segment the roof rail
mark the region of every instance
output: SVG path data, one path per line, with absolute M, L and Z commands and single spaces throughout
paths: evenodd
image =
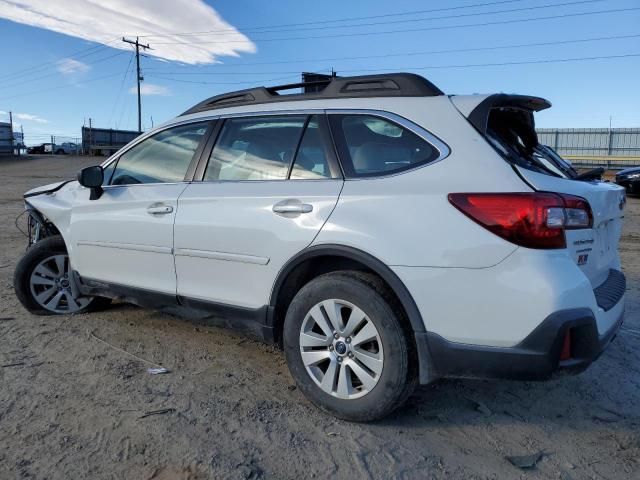
M 320 99 L 377 97 L 424 97 L 444 95 L 444 93 L 433 84 L 421 76 L 409 73 L 394 73 L 388 74 L 345 77 L 334 77 L 329 79 L 289 84 L 270 87 L 259 87 L 237 91 L 215 96 L 197 104 L 186 111 L 181 115 L 186 115 L 205 111 L 244 105 L 261 104 L 288 101 L 296 101 Z M 309 86 L 321 86 L 325 87 L 318 92 L 283 94 L 278 92 Z

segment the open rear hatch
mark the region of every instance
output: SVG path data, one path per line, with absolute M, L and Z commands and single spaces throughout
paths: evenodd
M 614 271 L 620 270 L 618 247 L 621 234 L 625 194 L 624 189 L 615 184 L 592 179 L 582 180 L 573 169 L 561 168 L 549 147 L 540 148 L 535 130 L 534 113 L 550 107 L 550 102 L 541 98 L 517 95 L 497 94 L 479 98 L 474 107 L 470 97 L 451 98 L 453 103 L 506 161 L 510 163 L 519 176 L 535 190 L 574 195 L 586 199 L 590 205 L 593 216 L 593 228 L 566 231 L 567 250 L 588 278 L 594 289 L 604 284 Z M 551 163 L 560 167 L 551 169 Z

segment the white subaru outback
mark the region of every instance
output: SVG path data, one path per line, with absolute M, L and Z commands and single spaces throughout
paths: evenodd
M 283 346 L 290 371 L 301 391 L 317 406 L 341 418 L 362 421 L 380 418 L 402 404 L 417 383 L 425 384 L 442 377 L 492 377 L 542 379 L 560 371 L 580 372 L 595 360 L 615 335 L 623 319 L 625 283 L 617 251 L 626 196 L 620 186 L 599 180 L 599 171 L 579 175 L 550 149 L 537 143 L 533 113 L 551 106 L 544 98 L 514 95 L 448 96 L 422 77 L 410 73 L 338 78 L 313 84 L 319 93 L 284 93 L 305 84 L 244 90 L 210 98 L 136 139 L 100 165 L 83 169 L 75 180 L 30 191 L 25 196 L 31 244 L 15 272 L 15 292 L 24 306 L 34 314 L 68 314 L 96 309 L 114 298 L 243 330 Z

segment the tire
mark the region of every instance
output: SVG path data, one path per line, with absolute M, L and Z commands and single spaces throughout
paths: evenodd
M 71 287 L 69 281 L 70 268 L 65 244 L 61 236 L 53 236 L 44 239 L 32 246 L 19 261 L 14 273 L 14 287 L 16 295 L 21 303 L 30 313 L 38 315 L 73 314 L 83 313 L 104 308 L 110 304 L 110 299 L 99 297 L 78 297 L 74 298 L 71 294 Z M 61 272 L 58 263 L 63 257 L 64 267 Z M 40 301 L 36 295 L 40 293 Z M 67 277 L 63 277 L 66 272 Z
M 321 275 L 304 286 L 296 295 L 288 308 L 283 331 L 283 344 L 288 367 L 300 391 L 319 408 L 344 420 L 362 422 L 380 419 L 402 405 L 415 388 L 417 377 L 410 333 L 403 328 L 401 309 L 379 278 L 370 274 L 353 271 L 341 271 Z M 337 337 L 324 333 L 327 327 L 331 328 L 338 318 Z M 364 317 L 357 328 L 349 330 L 349 319 Z M 336 311 L 334 322 L 322 324 L 322 319 L 316 321 L 316 317 L 322 317 L 325 322 L 332 322 L 326 311 Z M 370 337 L 375 339 L 364 344 L 361 340 Z M 311 365 L 318 357 L 323 359 Z

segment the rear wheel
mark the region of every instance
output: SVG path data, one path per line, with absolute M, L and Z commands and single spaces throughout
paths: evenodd
M 14 286 L 17 297 L 25 308 L 32 313 L 40 315 L 67 314 L 81 313 L 103 307 L 109 304 L 110 300 L 105 298 L 80 296 L 72 283 L 70 263 L 64 242 L 60 235 L 44 239 L 29 249 L 19 262 L 14 273 Z
M 336 416 L 350 421 L 369 421 L 383 417 L 402 404 L 412 391 L 416 380 L 410 368 L 410 344 L 402 326 L 397 306 L 377 277 L 359 272 L 334 272 L 316 278 L 302 288 L 291 303 L 286 316 L 283 336 L 285 352 L 290 371 L 300 389 L 314 404 Z

